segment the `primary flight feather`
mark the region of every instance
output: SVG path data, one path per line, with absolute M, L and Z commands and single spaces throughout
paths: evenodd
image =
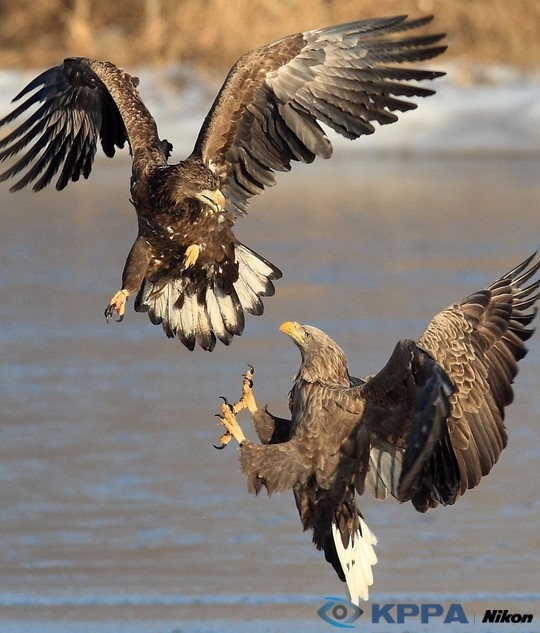
M 246 212 L 249 199 L 275 183 L 275 172 L 289 170 L 293 161 L 312 162 L 316 156 L 330 157 L 333 149 L 319 121 L 351 140 L 374 132 L 374 122 L 383 125 L 397 121 L 396 113 L 417 107 L 410 99 L 434 94 L 416 82 L 431 79 L 444 73 L 399 66 L 404 62 L 420 62 L 440 54 L 446 48 L 438 44 L 443 35 L 412 35 L 408 32 L 429 23 L 430 17 L 411 20 L 401 16 L 357 22 L 294 34 L 243 55 L 230 71 L 203 124 L 190 157 L 176 164 L 167 163 L 173 146 L 159 137 L 157 125 L 137 91 L 138 80 L 111 63 L 85 58 L 69 58 L 35 78 L 13 100 L 26 99 L 0 122 L 12 130 L 0 141 L 0 161 L 17 158 L 0 177 L 0 181 L 18 177 L 11 190 L 16 191 L 32 183 L 36 192 L 48 185 L 57 174 L 56 189 L 91 174 L 98 141 L 109 158 L 127 143 L 132 157 L 131 198 L 138 217 L 138 236 L 125 262 L 121 289 L 114 294 L 106 310 L 107 318 L 117 311 L 121 321 L 128 297 L 135 296 L 135 311 L 147 311 L 152 322 L 161 325 L 169 337 L 178 337 L 186 347 L 213 350 L 217 339 L 227 344 L 244 330 L 244 312 L 260 315 L 263 311 L 262 297 L 274 294 L 273 280 L 281 278 L 279 269 L 236 239 L 232 228 L 238 216 Z M 14 120 L 27 117 L 18 127 L 11 129 Z

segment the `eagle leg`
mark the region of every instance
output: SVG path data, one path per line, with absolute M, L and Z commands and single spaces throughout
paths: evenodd
M 125 313 L 126 303 L 129 296 L 129 291 L 125 289 L 122 289 L 114 294 L 105 310 L 104 314 L 108 322 L 110 318 L 112 318 L 113 313 L 116 311 L 119 316 L 120 317 L 116 320 L 120 323 L 123 319 Z
M 242 392 L 241 398 L 234 404 L 231 405 L 224 396 L 220 396 L 223 400 L 222 411 L 222 416 L 215 414 L 220 418 L 220 422 L 224 425 L 227 430 L 220 438 L 220 445 L 212 444 L 216 449 L 221 450 L 226 447 L 235 436 L 239 443 L 245 439 L 236 419 L 236 414 L 246 408 L 253 414 L 257 409 L 257 405 L 252 392 L 254 368 L 248 364 L 248 368 L 243 375 Z M 236 431 L 242 436 L 241 440 L 229 429 L 229 425 L 234 426 Z M 224 415 L 228 417 L 224 421 Z
M 218 415 L 220 422 L 226 429 L 226 433 L 222 435 L 220 439 L 221 445 L 219 446 L 214 445 L 216 448 L 221 449 L 225 446 L 234 438 L 241 444 L 246 440 L 245 436 L 237 421 L 234 405 L 229 404 L 225 398 L 223 398 L 224 401 L 221 407 L 222 411 L 221 415 Z

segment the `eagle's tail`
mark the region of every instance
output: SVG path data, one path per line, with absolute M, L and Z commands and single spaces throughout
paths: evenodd
M 351 535 L 347 528 L 340 527 L 339 520 L 334 519 L 331 524 L 333 543 L 341 568 L 343 577 L 338 573 L 346 583 L 350 597 L 351 602 L 358 605 L 360 600 L 368 600 L 369 594 L 369 588 L 373 583 L 372 567 L 377 563 L 377 557 L 373 546 L 377 543 L 377 539 L 360 516 L 358 516 L 359 523 L 355 532 Z M 328 558 L 330 552 L 325 552 Z
M 212 351 L 218 339 L 228 346 L 234 335 L 240 335 L 244 328 L 244 312 L 260 316 L 264 309 L 261 297 L 273 295 L 275 291 L 272 280 L 281 278 L 281 272 L 275 266 L 243 244 L 237 243 L 235 247 L 235 260 L 227 266 L 216 265 L 204 271 L 195 267 L 180 269 L 179 274 L 166 281 L 147 279 L 135 299 L 135 310 L 141 312 L 147 311 L 153 324 L 160 324 L 169 338 L 177 336 L 188 349 L 193 350 L 197 342 L 204 350 Z
M 304 529 L 313 529 L 313 541 L 318 550 L 324 550 L 325 560 L 331 564 L 341 581 L 346 582 L 351 602 L 358 605 L 360 600 L 368 600 L 369 588 L 373 583 L 372 566 L 376 565 L 377 559 L 374 549 L 377 539 L 365 523 L 356 505 L 354 498 L 354 489 L 351 484 L 342 499 L 336 503 L 334 494 L 340 492 L 320 488 L 311 481 L 306 485 L 297 484 L 293 489 L 296 503 Z

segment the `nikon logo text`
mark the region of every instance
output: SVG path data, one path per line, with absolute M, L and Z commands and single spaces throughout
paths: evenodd
M 493 610 L 486 610 L 481 623 L 529 623 L 534 619 L 532 614 L 509 613 L 508 610 L 501 610 L 491 609 Z

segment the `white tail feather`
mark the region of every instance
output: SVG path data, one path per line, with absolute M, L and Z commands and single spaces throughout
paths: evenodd
M 241 273 L 238 279 L 234 284 L 234 286 L 243 309 L 251 314 L 260 315 L 263 311 L 263 305 L 255 291 L 248 284 Z
M 373 583 L 372 567 L 377 563 L 377 557 L 373 547 L 377 543 L 377 539 L 362 519 L 360 517 L 361 534 L 358 530 L 350 541 L 347 547 L 343 546 L 341 533 L 336 523 L 332 522 L 332 533 L 338 556 L 344 573 L 351 602 L 359 606 L 359 600 L 369 600 L 369 588 Z
M 280 277 L 276 273 L 276 269 L 272 267 L 257 255 L 249 250 L 242 244 L 238 244 L 235 248 L 235 255 L 238 266 L 238 272 L 239 276 L 243 281 L 253 292 L 257 296 L 262 295 L 270 296 L 274 291 L 273 286 L 269 280 Z
M 135 304 L 136 311 L 148 311 L 151 321 L 155 324 L 162 324 L 168 337 L 178 336 L 185 346 L 192 350 L 197 342 L 203 349 L 212 350 L 217 338 L 225 344 L 229 344 L 234 335 L 240 335 L 244 328 L 244 311 L 258 316 L 263 313 L 263 305 L 260 297 L 274 295 L 274 287 L 271 280 L 281 278 L 281 271 L 242 244 L 235 244 L 235 260 L 238 267 L 238 279 L 234 267 L 228 269 L 229 280 L 225 275 L 221 266 L 209 266 L 203 281 L 182 268 L 178 272 L 178 277 L 170 279 L 161 285 L 159 281 L 147 280 L 139 292 Z
M 216 297 L 212 289 L 208 288 L 206 292 L 206 302 L 209 319 L 216 335 L 220 341 L 227 343 L 231 337 L 226 328 L 222 317 L 220 308 Z

